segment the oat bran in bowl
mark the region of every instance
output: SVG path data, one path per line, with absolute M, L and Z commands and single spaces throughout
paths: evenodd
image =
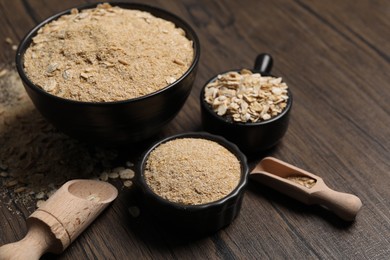
M 200 50 L 199 41 L 195 33 L 189 25 L 178 17 L 161 9 L 140 4 L 112 2 L 109 4 L 90 4 L 64 11 L 49 18 L 34 28 L 22 41 L 17 51 L 16 62 L 18 71 L 24 83 L 26 90 L 36 107 L 51 123 L 64 132 L 74 137 L 95 143 L 106 145 L 116 145 L 143 140 L 155 134 L 175 116 L 186 100 L 191 90 L 196 73 Z
M 136 182 L 142 193 L 143 206 L 170 229 L 190 235 L 204 235 L 212 233 L 230 224 L 239 213 L 244 192 L 244 188 L 247 182 L 248 170 L 246 158 L 235 145 L 223 138 L 206 133 L 183 133 L 166 138 L 158 142 L 145 152 L 141 159 L 136 172 Z

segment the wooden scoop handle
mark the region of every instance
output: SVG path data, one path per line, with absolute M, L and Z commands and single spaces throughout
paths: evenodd
M 332 211 L 341 218 L 345 220 L 350 221 L 354 220 L 358 212 L 362 206 L 361 200 L 356 196 L 351 194 L 335 191 L 329 188 L 323 189 L 312 193 L 310 199 L 310 204 L 319 204 L 327 208 Z
M 14 260 L 39 259 L 49 248 L 53 246 L 52 243 L 53 239 L 52 235 L 47 227 L 37 222 L 37 223 L 31 225 L 27 234 L 23 239 L 17 242 L 8 244 L 0 247 L 0 259 L 5 260 Z
M 332 211 L 341 218 L 348 221 L 354 220 L 358 212 L 362 206 L 362 202 L 357 196 L 350 194 L 335 191 L 329 188 L 324 182 L 322 178 L 297 167 L 272 157 L 266 157 L 258 163 L 251 173 L 251 179 L 255 180 L 279 191 L 308 205 L 317 204 L 321 205 Z M 300 176 L 309 178 L 316 181 L 314 185 L 310 189 L 298 183 L 294 183 L 286 178 L 290 176 Z
M 92 222 L 117 196 L 118 192 L 116 188 L 110 184 L 105 182 L 90 180 L 73 180 L 66 183 L 41 206 L 35 212 L 31 214 L 27 220 L 28 233 L 21 241 L 0 247 L 0 259 L 24 260 L 25 259 L 39 259 L 44 252 L 60 253 L 68 247 Z

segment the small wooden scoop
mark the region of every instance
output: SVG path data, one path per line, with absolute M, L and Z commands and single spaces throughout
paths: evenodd
M 350 194 L 338 192 L 331 189 L 325 184 L 322 178 L 294 166 L 272 157 L 267 157 L 258 163 L 251 173 L 250 178 L 298 200 L 303 203 L 308 205 L 317 204 L 321 205 L 332 211 L 341 218 L 348 221 L 354 220 L 362 205 L 361 201 L 357 196 Z M 300 179 L 304 179 L 308 182 L 307 185 L 303 181 L 299 184 Z
M 118 195 L 117 189 L 112 185 L 106 182 L 91 180 L 73 180 L 66 183 L 55 193 L 40 207 L 28 217 L 27 221 L 28 233 L 22 240 L 0 247 L 0 259 L 8 260 L 9 259 L 19 260 L 30 259 L 39 259 L 45 252 L 60 253 L 64 251 L 93 221 Z

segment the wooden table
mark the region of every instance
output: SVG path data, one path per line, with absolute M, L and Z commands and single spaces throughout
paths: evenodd
M 258 184 L 251 183 L 246 192 L 240 214 L 231 225 L 209 237 L 183 240 L 166 231 L 143 210 L 138 217 L 132 217 L 127 208 L 138 204 L 131 189 L 121 189 L 119 198 L 61 255 L 46 254 L 43 258 L 77 259 L 240 259 L 390 259 L 390 75 L 389 71 L 390 51 L 390 2 L 377 0 L 335 1 L 275 0 L 210 1 L 202 0 L 169 1 L 147 0 L 143 2 L 171 11 L 184 19 L 193 26 L 200 39 L 202 50 L 198 73 L 191 95 L 180 113 L 159 136 L 165 136 L 177 133 L 201 130 L 200 110 L 198 100 L 200 89 L 206 80 L 219 72 L 242 67 L 252 68 L 256 55 L 265 51 L 274 57 L 274 74 L 282 76 L 288 83 L 294 95 L 294 102 L 289 129 L 282 142 L 275 148 L 250 160 L 251 166 L 265 155 L 271 155 L 321 176 L 329 186 L 336 190 L 356 194 L 364 202 L 355 222 L 345 222 L 319 206 L 307 206 Z M 90 1 L 42 1 L 22 0 L 10 1 L 0 0 L 0 68 L 12 68 L 15 52 L 4 38 L 8 37 L 16 44 L 35 24 L 58 11 Z M 21 239 L 26 232 L 25 219 L 34 209 L 19 202 L 5 205 L 4 197 L 0 197 L 0 245 Z M 136 163 L 137 154 L 133 154 L 128 159 Z M 22 214 L 12 214 L 16 209 Z

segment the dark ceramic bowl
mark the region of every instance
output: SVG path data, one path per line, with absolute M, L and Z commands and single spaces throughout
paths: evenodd
M 262 152 L 276 145 L 282 138 L 286 132 L 288 127 L 290 110 L 291 110 L 293 100 L 290 88 L 288 88 L 288 95 L 289 97 L 286 108 L 278 115 L 268 120 L 252 123 L 242 123 L 232 122 L 223 117 L 218 115 L 213 111 L 211 106 L 204 100 L 205 88 L 207 84 L 215 80 L 218 77 L 213 77 L 203 87 L 200 95 L 200 99 L 202 119 L 203 129 L 210 133 L 223 136 L 230 141 L 236 144 L 246 155 L 258 152 Z M 259 73 L 264 76 L 274 76 L 270 74 L 273 62 L 271 56 L 267 54 L 261 54 L 256 59 L 254 68 L 251 72 L 255 73 Z M 229 70 L 238 72 L 241 70 Z
M 156 143 L 149 148 L 142 157 L 138 165 L 136 173 L 136 183 L 142 192 L 143 205 L 151 212 L 151 214 L 172 230 L 189 235 L 203 235 L 210 234 L 230 224 L 238 214 L 241 207 L 244 191 L 248 177 L 248 170 L 247 161 L 245 155 L 241 153 L 237 146 L 228 141 L 224 138 L 206 133 L 186 133 L 172 136 L 164 139 Z M 146 183 L 144 174 L 145 166 L 149 155 L 157 146 L 168 141 L 179 138 L 199 138 L 214 141 L 218 143 L 227 149 L 236 156 L 240 163 L 241 167 L 241 176 L 240 181 L 236 188 L 229 194 L 225 197 L 214 202 L 198 205 L 185 205 L 169 201 L 154 193 Z
M 194 53 L 193 61 L 189 69 L 175 82 L 156 92 L 137 98 L 121 101 L 100 103 L 75 101 L 58 97 L 46 92 L 32 83 L 25 73 L 24 68 L 24 53 L 31 43 L 32 39 L 41 27 L 65 14 L 70 13 L 70 9 L 59 13 L 45 20 L 30 31 L 20 43 L 16 56 L 16 66 L 28 94 L 36 107 L 46 119 L 63 132 L 73 137 L 100 145 L 116 146 L 144 140 L 154 135 L 164 126 L 174 118 L 185 102 L 190 93 L 197 69 L 200 53 L 200 46 L 198 38 L 195 32 L 188 24 L 178 17 L 161 9 L 141 4 L 118 2 L 110 2 L 111 5 L 129 9 L 135 9 L 149 12 L 155 16 L 172 22 L 178 27 L 182 28 L 186 33 L 187 38 L 193 41 Z M 87 9 L 96 7 L 98 3 L 80 6 L 78 9 Z

